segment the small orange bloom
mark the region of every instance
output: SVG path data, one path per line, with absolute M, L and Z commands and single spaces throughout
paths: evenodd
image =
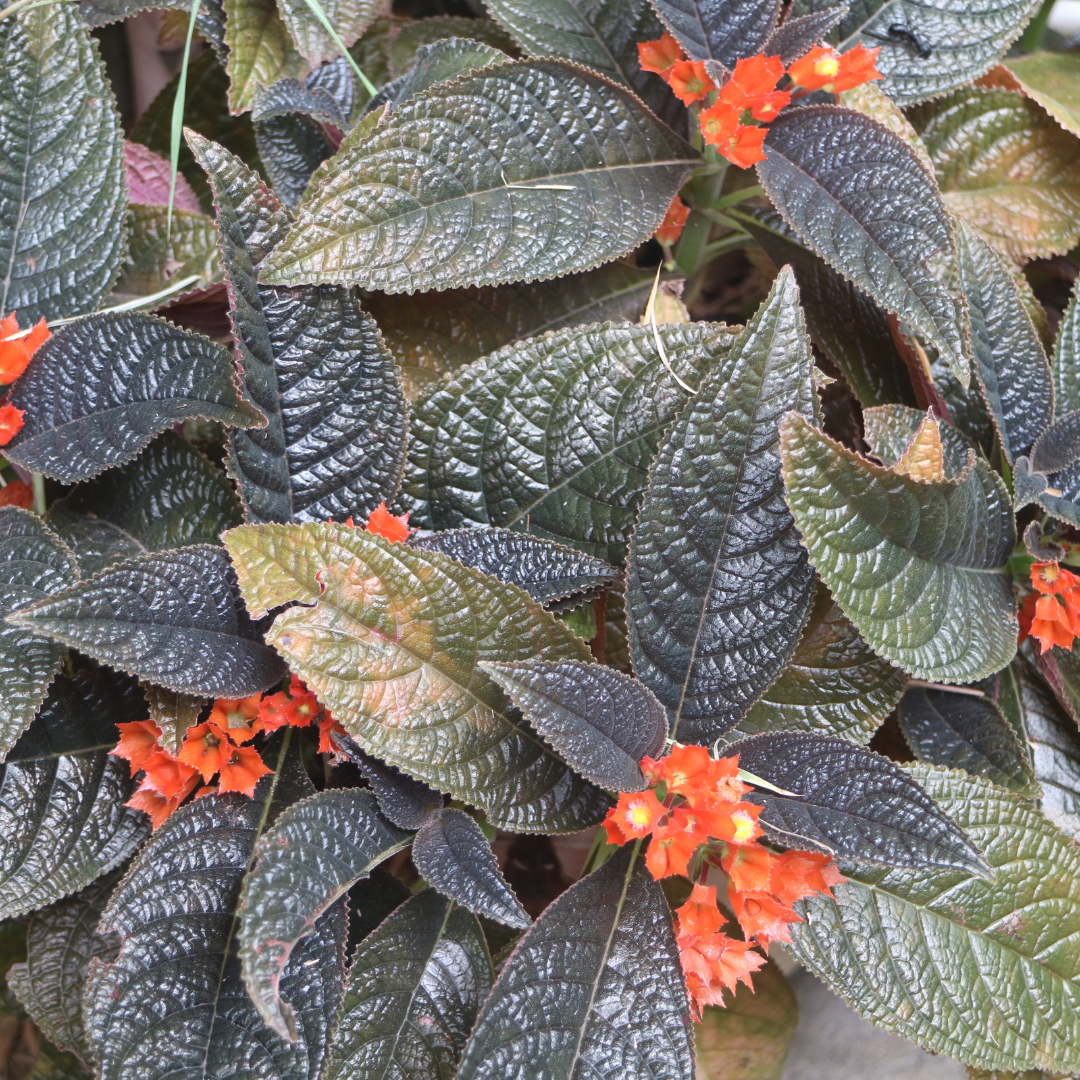
M 194 789 L 199 774 L 196 769 L 179 761 L 164 751 L 158 751 L 142 764 L 145 775 L 142 786 L 157 792 L 166 799 L 183 798 Z
M 673 92 L 686 106 L 704 98 L 714 87 L 702 61 L 680 60 L 664 73 L 664 77 Z
M 148 760 L 160 750 L 158 743 L 162 730 L 150 719 L 127 723 L 120 723 L 116 725 L 121 734 L 117 747 L 109 753 L 128 761 L 132 777 L 141 769 Z
M 734 991 L 741 980 L 752 988 L 751 974 L 765 964 L 765 958 L 752 950 L 749 942 L 735 940 L 718 933 L 707 937 L 689 934 L 678 936 L 677 941 L 688 992 L 696 1017 L 700 1021 L 703 1005 L 724 1006 L 723 989 Z
M 788 73 L 793 83 L 803 89 L 810 91 L 827 88 L 837 76 L 840 69 L 840 59 L 835 50 L 827 46 L 817 46 L 789 66 Z
M 796 901 L 816 893 L 832 897 L 831 886 L 846 881 L 828 855 L 791 850 L 772 857 L 772 872 L 769 885 L 765 887 L 785 905 L 790 906 Z
M 1031 592 L 1025 595 L 1018 613 L 1019 628 L 1018 643 L 1022 643 L 1027 637 L 1031 636 L 1031 628 L 1039 595 L 1035 592 Z
M 881 47 L 866 50 L 860 43 L 840 57 L 839 71 L 831 89 L 835 94 L 884 77 L 876 69 L 876 60 Z
M 718 147 L 719 152 L 739 168 L 748 168 L 757 162 L 764 160 L 763 143 L 767 133 L 767 127 L 753 127 L 744 125 L 739 127 L 726 148 Z
M 671 813 L 666 825 L 656 828 L 646 854 L 646 865 L 655 880 L 659 880 L 667 876 L 687 874 L 689 861 L 705 838 L 693 828 L 692 820 L 686 810 L 678 808 Z
M 657 229 L 654 235 L 659 242 L 666 247 L 673 245 L 679 238 L 690 213 L 689 207 L 676 195 L 669 207 L 661 224 Z
M 696 794 L 709 780 L 713 760 L 705 747 L 694 745 L 674 745 L 667 756 L 655 764 L 648 758 L 652 783 L 662 780 L 666 783 L 668 791 L 677 793 L 689 797 Z
M 659 40 L 638 43 L 639 60 L 642 70 L 663 75 L 676 63 L 685 57 L 679 43 L 666 31 Z
M 721 860 L 724 870 L 728 873 L 732 888 L 739 891 L 769 891 L 774 861 L 777 857 L 759 845 L 737 846 L 731 845 Z
M 0 406 L 0 446 L 6 446 L 23 427 L 25 413 L 10 403 Z
M 739 128 L 742 110 L 735 106 L 722 102 L 718 102 L 708 109 L 701 112 L 699 119 L 705 143 L 719 148 L 727 146 Z
M 619 834 L 627 839 L 644 837 L 651 832 L 660 818 L 666 813 L 666 809 L 658 800 L 652 789 L 641 792 L 619 794 L 617 805 L 608 812 L 607 819 L 612 821 Z
M 751 115 L 759 121 L 768 122 L 774 119 L 782 109 L 790 103 L 791 95 L 789 91 L 776 91 L 766 95 L 751 107 Z
M 729 895 L 735 915 L 747 939 L 754 938 L 764 947 L 774 941 L 791 942 L 788 923 L 803 920 L 790 908 L 784 905 L 767 892 L 743 892 L 729 888 Z
M 0 320 L 0 384 L 9 384 L 15 381 L 25 370 L 36 351 L 51 335 L 43 318 L 23 337 L 12 340 L 3 340 L 19 332 L 16 316 L 14 312 L 9 316 Z
M 271 732 L 284 726 L 301 727 L 308 727 L 319 714 L 320 707 L 314 694 L 310 692 L 302 681 L 293 675 L 290 682 L 289 693 L 279 692 L 263 698 L 258 713 L 264 731 Z
M 169 800 L 151 789 L 140 787 L 124 805 L 128 807 L 146 812 L 150 817 L 153 831 L 157 830 L 179 806 L 180 798 Z
M 388 510 L 384 501 L 370 514 L 365 530 L 373 534 L 378 535 L 391 542 L 403 542 L 407 540 L 410 532 L 408 525 L 408 512 L 400 516 L 392 515 Z
M 731 105 L 741 110 L 751 109 L 774 91 L 777 83 L 784 74 L 784 68 L 779 56 L 765 57 L 762 53 L 752 57 L 739 59 L 730 78 L 720 90 L 718 100 Z
M 236 791 L 253 798 L 256 784 L 261 777 L 272 772 L 262 760 L 257 750 L 249 746 L 236 746 L 231 748 L 227 758 L 220 768 L 219 790 L 223 792 Z
M 262 723 L 260 717 L 261 693 L 244 699 L 228 699 L 220 698 L 215 701 L 207 722 L 217 726 L 234 743 L 238 745 L 249 741 L 262 731 Z
M 716 887 L 695 884 L 687 902 L 676 910 L 680 935 L 689 934 L 701 936 L 708 936 L 720 930 L 725 921 L 718 908 L 716 898 Z
M 29 509 L 33 506 L 34 498 L 32 486 L 20 480 L 15 480 L 0 488 L 0 506 L 14 506 Z
M 1035 615 L 1031 622 L 1030 635 L 1040 642 L 1041 652 L 1044 653 L 1055 644 L 1067 650 L 1071 647 L 1074 635 L 1073 622 L 1057 597 L 1052 595 L 1043 595 L 1038 598 L 1035 608 Z
M 345 729 L 330 714 L 325 714 L 318 724 L 319 737 L 318 752 L 323 753 L 338 753 L 339 749 L 332 741 L 330 737 L 335 731 L 345 734 Z
M 205 783 L 220 769 L 232 746 L 227 735 L 217 724 L 208 721 L 191 727 L 186 734 L 183 746 L 177 756 L 177 760 L 199 771 Z

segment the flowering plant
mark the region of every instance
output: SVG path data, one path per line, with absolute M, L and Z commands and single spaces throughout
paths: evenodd
M 783 1074 L 810 974 L 867 1022 L 987 1076 L 1080 1076 L 1080 303 L 1080 154 L 1075 51 L 1026 0 L 845 5 L 833 0 L 638 0 L 343 3 L 309 0 L 17 0 L 0 9 L 0 975 L 0 1075 L 96 1080 L 455 1080 L 774 1079 Z M 181 67 L 151 102 L 146 74 Z

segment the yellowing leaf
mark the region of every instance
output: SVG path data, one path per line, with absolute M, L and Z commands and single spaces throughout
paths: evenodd
M 939 425 L 932 412 L 928 412 L 895 466 L 896 471 L 917 480 L 936 481 L 945 479 L 942 444 Z

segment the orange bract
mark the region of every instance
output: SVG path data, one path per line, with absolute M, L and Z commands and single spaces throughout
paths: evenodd
M 403 542 L 408 539 L 409 533 L 408 521 L 409 513 L 399 516 L 391 515 L 384 500 L 369 516 L 366 527 L 366 531 L 378 535 L 391 542 Z
M 6 446 L 23 427 L 24 411 L 17 409 L 14 405 L 7 403 L 0 407 L 0 446 Z
M 654 234 L 657 240 L 664 246 L 670 246 L 678 240 L 688 218 L 690 210 L 677 195 L 669 207 L 662 222 Z
M 1057 645 L 1064 649 L 1070 649 L 1074 637 L 1073 622 L 1065 608 L 1055 595 L 1043 595 L 1038 598 L 1035 607 L 1035 613 L 1030 625 L 1030 634 L 1040 642 L 1041 652 L 1045 653 L 1052 645 Z
M 223 792 L 236 791 L 253 798 L 256 784 L 261 777 L 272 772 L 262 760 L 257 750 L 248 746 L 232 746 L 227 758 L 220 768 L 219 790 Z
M 790 942 L 789 922 L 804 921 L 790 908 L 765 891 L 740 891 L 729 888 L 729 896 L 737 919 L 747 939 L 754 938 L 765 947 L 774 941 Z
M 637 44 L 641 69 L 662 75 L 677 62 L 684 58 L 683 52 L 677 41 L 669 34 L 665 32 L 660 39 Z
M 0 384 L 8 384 L 14 382 L 25 370 L 36 351 L 51 335 L 43 317 L 26 336 L 12 340 L 3 340 L 19 332 L 16 316 L 14 312 L 9 316 L 0 320 Z
M 121 734 L 118 746 L 109 752 L 128 761 L 132 777 L 160 749 L 158 742 L 161 732 L 155 722 L 148 720 L 116 724 Z

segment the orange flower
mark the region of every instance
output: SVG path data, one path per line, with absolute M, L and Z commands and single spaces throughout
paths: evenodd
M 752 803 L 741 802 L 720 810 L 707 812 L 696 811 L 702 819 L 702 823 L 709 837 L 731 844 L 740 845 L 752 844 L 763 834 L 756 821 L 763 808 Z
M 218 794 L 219 790 L 217 786 L 205 785 L 195 792 L 194 801 L 208 796 Z
M 318 724 L 319 737 L 318 752 L 323 753 L 340 753 L 339 749 L 332 741 L 330 737 L 333 732 L 345 733 L 345 729 L 329 714 L 325 714 Z
M 121 734 L 118 746 L 109 753 L 128 761 L 132 777 L 155 753 L 161 751 L 158 742 L 162 730 L 150 719 L 141 721 L 122 723 L 116 725 Z
M 731 76 L 720 90 L 718 100 L 735 107 L 741 111 L 745 109 L 753 109 L 774 91 L 777 83 L 784 74 L 784 67 L 779 56 L 766 57 L 762 53 L 752 57 L 739 59 Z
M 830 886 L 845 882 L 838 869 L 829 856 L 823 854 L 798 851 L 787 851 L 777 856 L 772 856 L 772 872 L 768 888 L 778 900 L 789 907 L 796 901 L 817 893 L 832 897 Z
M 33 506 L 34 498 L 32 486 L 20 480 L 15 480 L 0 488 L 0 506 L 17 506 L 28 510 Z
M 777 857 L 759 845 L 737 846 L 731 845 L 721 860 L 724 870 L 728 873 L 732 888 L 739 891 L 770 891 L 770 881 L 773 871 L 773 863 Z
M 652 789 L 641 792 L 619 794 L 617 805 L 609 811 L 604 823 L 608 830 L 609 837 L 620 837 L 609 842 L 622 844 L 630 839 L 644 837 L 650 833 L 660 818 L 666 813 L 666 809 L 659 801 Z
M 766 891 L 744 892 L 729 888 L 729 895 L 735 915 L 747 939 L 754 938 L 765 947 L 772 941 L 791 942 L 788 923 L 802 920 L 792 909 L 784 905 Z
M 192 791 L 197 782 L 198 774 L 197 770 L 186 764 L 179 761 L 164 751 L 158 751 L 143 763 L 145 777 L 141 786 L 157 792 L 166 799 L 182 798 Z
M 662 74 L 674 93 L 686 106 L 704 98 L 714 87 L 702 61 L 680 60 Z
M 706 1005 L 724 1006 L 723 989 L 734 991 L 741 980 L 752 988 L 751 974 L 763 966 L 765 958 L 752 950 L 749 942 L 735 940 L 719 933 L 706 936 L 689 934 L 678 936 L 677 941 L 688 992 L 697 1019 L 701 1020 L 702 1008 Z
M 244 699 L 217 699 L 206 722 L 215 725 L 234 743 L 238 745 L 249 741 L 262 731 L 262 722 L 260 718 L 260 708 L 263 698 L 260 693 Z
M 709 779 L 713 761 L 706 747 L 694 745 L 674 745 L 667 756 L 654 763 L 650 758 L 644 758 L 642 764 L 651 783 L 655 784 L 661 781 L 665 783 L 668 791 L 687 796 L 693 796 Z
M 373 534 L 378 535 L 391 542 L 403 542 L 407 540 L 410 532 L 408 525 L 409 513 L 399 516 L 392 515 L 388 510 L 384 501 L 370 514 L 365 530 Z
M 150 817 L 153 831 L 156 831 L 179 806 L 180 799 L 168 800 L 153 790 L 146 788 L 139 788 L 124 805 L 128 807 L 146 812 Z
M 708 109 L 701 112 L 699 119 L 705 143 L 719 148 L 727 146 L 734 137 L 740 125 L 742 110 L 735 106 L 719 101 Z
M 258 713 L 264 731 L 271 732 L 284 726 L 301 727 L 308 727 L 320 712 L 320 707 L 314 694 L 310 692 L 302 681 L 293 675 L 290 682 L 289 693 L 279 692 L 263 698 Z
M 725 921 L 718 908 L 716 898 L 716 887 L 694 884 L 689 900 L 676 911 L 679 922 L 679 935 L 687 935 L 708 936 L 720 930 Z
M 253 798 L 256 784 L 261 777 L 272 772 L 262 760 L 257 750 L 249 746 L 232 746 L 229 751 L 227 758 L 220 768 L 219 790 L 223 792 L 236 791 Z
M 0 406 L 0 446 L 6 446 L 23 427 L 24 411 L 18 409 L 10 403 Z
M 690 213 L 689 209 L 677 195 L 669 207 L 661 224 L 657 229 L 654 235 L 659 242 L 666 247 L 673 245 L 679 238 Z
M 817 46 L 789 66 L 788 73 L 793 83 L 803 89 L 810 91 L 826 88 L 837 78 L 840 70 L 840 56 L 829 46 Z
M 760 121 L 767 122 L 775 119 L 779 112 L 790 103 L 791 95 L 789 91 L 776 91 L 766 95 L 751 107 L 751 116 Z
M 178 761 L 198 770 L 205 783 L 220 769 L 232 746 L 226 733 L 215 723 L 207 721 L 189 729 L 177 758 Z
M 876 69 L 876 60 L 881 47 L 866 50 L 860 43 L 840 57 L 838 75 L 831 89 L 835 94 L 883 77 Z
M 51 335 L 43 317 L 26 336 L 12 340 L 3 340 L 19 332 L 16 316 L 14 312 L 9 316 L 0 320 L 0 384 L 11 384 L 24 372 L 35 352 Z
M 687 811 L 678 808 L 671 814 L 667 825 L 656 828 L 646 854 L 646 866 L 656 881 L 672 875 L 687 875 L 689 861 L 705 838 L 692 827 Z
M 679 43 L 666 31 L 659 40 L 638 43 L 639 60 L 642 70 L 663 75 L 676 63 L 685 57 Z
M 719 152 L 739 168 L 748 168 L 757 162 L 764 160 L 763 144 L 768 128 L 747 126 L 743 125 L 739 127 L 726 148 L 718 147 Z
M 1057 597 L 1052 595 L 1043 595 L 1038 598 L 1035 608 L 1035 614 L 1030 627 L 1030 635 L 1039 641 L 1042 654 L 1054 645 L 1067 649 L 1071 647 L 1074 635 L 1073 622 Z

